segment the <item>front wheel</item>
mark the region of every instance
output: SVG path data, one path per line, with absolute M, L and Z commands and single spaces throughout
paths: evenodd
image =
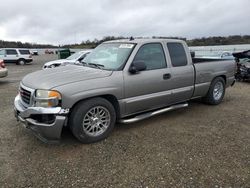
M 214 79 L 211 84 L 209 90 L 207 94 L 203 99 L 205 103 L 209 104 L 214 105 L 220 104 L 224 97 L 225 91 L 225 81 L 222 77 L 218 77 Z
M 106 138 L 111 132 L 113 129 L 115 124 L 116 118 L 116 114 L 115 110 L 113 106 L 110 102 L 103 98 L 93 98 L 88 100 L 78 103 L 73 109 L 69 119 L 69 123 L 71 130 L 73 134 L 80 142 L 85 143 L 91 143 L 99 141 Z

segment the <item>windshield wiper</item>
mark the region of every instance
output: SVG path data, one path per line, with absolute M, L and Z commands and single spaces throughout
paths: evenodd
M 89 63 L 82 61 L 81 60 L 81 64 L 84 66 L 92 66 L 93 68 L 93 66 L 100 69 L 103 69 L 105 66 L 101 64 L 93 63 Z
M 87 63 L 87 65 L 89 65 L 94 66 L 100 69 L 103 69 L 104 67 L 104 65 L 95 63 Z
M 88 65 L 87 64 L 87 63 L 83 61 L 79 62 L 84 66 Z

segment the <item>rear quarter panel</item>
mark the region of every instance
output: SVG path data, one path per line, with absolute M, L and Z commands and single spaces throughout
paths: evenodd
M 228 61 L 221 61 L 205 62 L 195 63 L 194 66 L 196 71 L 195 88 L 194 97 L 200 97 L 205 96 L 209 89 L 211 83 L 215 77 L 222 76 L 226 78 L 226 87 L 230 86 L 233 82 L 234 81 L 235 67 L 235 62 L 232 60 Z

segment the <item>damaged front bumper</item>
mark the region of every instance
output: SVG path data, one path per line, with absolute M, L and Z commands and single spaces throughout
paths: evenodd
M 49 108 L 39 107 L 24 107 L 22 104 L 20 95 L 17 95 L 14 102 L 14 113 L 17 120 L 23 123 L 25 127 L 29 129 L 42 141 L 48 143 L 57 143 L 60 139 L 63 126 L 66 125 L 67 118 L 68 112 L 69 114 L 69 109 L 63 109 L 60 107 L 53 107 Z

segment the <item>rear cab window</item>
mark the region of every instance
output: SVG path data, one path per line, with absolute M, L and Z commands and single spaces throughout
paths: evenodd
M 167 42 L 167 47 L 169 52 L 172 65 L 174 67 L 186 66 L 188 63 L 188 62 L 185 50 L 182 44 L 177 42 L 169 42 L 168 44 Z
M 30 51 L 28 50 L 19 50 L 20 54 L 25 55 L 30 55 Z
M 17 55 L 18 54 L 16 50 L 14 49 L 6 49 L 6 54 L 9 55 Z

